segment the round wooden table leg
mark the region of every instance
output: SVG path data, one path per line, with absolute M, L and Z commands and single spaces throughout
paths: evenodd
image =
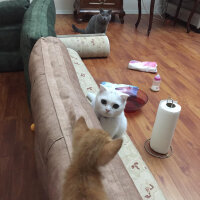
M 125 12 L 123 11 L 121 11 L 119 15 L 119 17 L 122 25 L 123 23 L 124 25 L 124 20 Z
M 149 25 L 147 33 L 147 34 L 149 37 L 150 33 L 152 26 L 153 18 L 154 10 L 155 0 L 151 0 L 150 8 L 150 12 Z
M 139 14 L 138 12 L 138 18 L 136 23 L 135 26 L 137 28 L 140 22 L 141 18 L 141 0 L 138 0 L 138 10 Z

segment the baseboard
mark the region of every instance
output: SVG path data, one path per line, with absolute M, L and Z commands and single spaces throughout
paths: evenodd
M 73 10 L 56 10 L 56 14 L 73 14 Z M 138 10 L 136 9 L 134 10 L 125 10 L 125 13 L 128 14 L 138 14 Z M 144 9 L 143 11 L 142 9 L 142 14 L 149 14 L 149 11 L 148 11 Z M 157 14 L 161 13 L 157 10 L 154 10 L 155 15 L 156 14 Z
M 56 10 L 56 14 L 73 14 L 73 10 Z

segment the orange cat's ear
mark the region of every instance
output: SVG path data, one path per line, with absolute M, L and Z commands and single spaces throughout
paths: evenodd
M 74 126 L 73 131 L 74 136 L 78 136 L 84 133 L 90 129 L 88 128 L 85 120 L 83 117 L 80 117 L 76 122 Z
M 106 144 L 105 145 L 103 148 L 101 153 L 100 154 L 98 161 L 98 165 L 101 166 L 105 165 L 106 164 L 111 160 L 112 160 L 121 147 L 123 140 L 121 139 L 116 139 L 114 140 L 113 140 Z

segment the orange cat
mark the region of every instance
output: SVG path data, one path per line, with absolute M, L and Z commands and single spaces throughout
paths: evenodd
M 98 129 L 89 129 L 83 117 L 81 117 L 76 123 L 73 130 L 73 151 L 72 160 L 71 164 L 67 170 L 66 174 L 66 178 L 63 189 L 63 200 L 108 200 L 101 181 L 101 175 L 98 167 L 107 164 L 116 154 L 120 148 L 122 144 L 122 139 L 112 140 L 108 133 L 102 130 Z

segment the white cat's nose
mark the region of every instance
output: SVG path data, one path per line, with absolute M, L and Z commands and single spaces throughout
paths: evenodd
M 110 110 L 108 109 L 106 109 L 107 114 Z

